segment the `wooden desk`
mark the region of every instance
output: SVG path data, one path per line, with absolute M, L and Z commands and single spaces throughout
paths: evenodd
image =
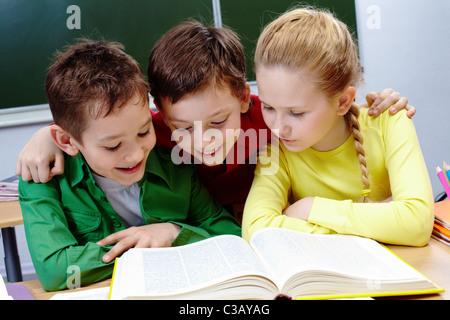
M 429 295 L 420 295 L 380 298 L 376 299 L 401 299 L 422 300 L 426 299 L 439 300 L 450 300 L 450 247 L 447 246 L 431 238 L 428 245 L 424 247 L 420 247 L 388 246 L 392 251 L 405 261 L 415 268 L 429 279 L 439 286 L 445 289 L 444 293 Z M 35 280 L 22 282 L 38 300 L 45 300 L 49 299 L 56 293 L 97 288 L 109 286 L 111 280 L 109 279 L 77 289 L 52 292 L 44 291 L 38 280 Z
M 4 201 L 0 202 L 0 228 L 5 228 L 23 224 L 23 219 L 20 206 L 19 201 Z
M 2 230 L 2 237 L 5 254 L 5 265 L 7 276 L 7 281 L 14 282 L 22 281 L 22 274 L 20 264 L 20 259 L 18 254 L 16 238 L 14 226 L 23 224 L 23 219 L 20 206 L 19 201 L 2 201 L 0 204 L 0 227 Z
M 76 289 L 65 290 L 52 292 L 45 291 L 38 280 L 33 280 L 22 282 L 21 283 L 25 285 L 36 299 L 37 300 L 49 300 L 53 296 L 58 293 L 62 293 L 71 292 L 90 289 L 98 288 L 109 287 L 112 279 L 107 279 L 102 281 L 95 283 Z
M 439 294 L 418 296 L 390 297 L 381 299 L 396 299 L 419 300 L 450 300 L 450 247 L 434 239 L 430 239 L 429 243 L 423 247 L 413 247 L 388 245 L 387 247 L 402 259 L 432 281 L 437 285 L 445 289 L 445 291 Z

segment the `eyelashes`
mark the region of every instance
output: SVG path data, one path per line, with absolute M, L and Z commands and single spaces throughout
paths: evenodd
M 112 147 L 103 147 L 108 151 L 113 152 L 118 150 L 122 144 L 120 141 L 118 144 Z M 142 138 L 145 137 L 150 134 L 150 129 L 148 129 L 148 130 L 142 133 L 138 133 L 138 137 Z
M 292 116 L 298 118 L 303 117 L 305 114 L 305 112 L 296 112 L 291 110 L 289 113 Z M 267 112 L 274 112 L 275 110 L 274 108 L 269 106 L 263 105 L 263 109 Z

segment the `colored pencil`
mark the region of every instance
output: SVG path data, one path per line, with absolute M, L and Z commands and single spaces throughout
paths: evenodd
M 447 195 L 447 198 L 450 199 L 450 186 L 446 179 L 442 170 L 438 165 L 436 168 L 436 170 L 437 174 L 442 184 Z
M 443 165 L 443 171 L 446 173 L 447 179 L 449 182 L 450 185 L 450 166 L 444 162 Z

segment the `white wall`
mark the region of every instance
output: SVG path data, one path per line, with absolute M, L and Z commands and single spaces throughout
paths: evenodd
M 381 89 L 391 87 L 409 99 L 409 103 L 418 109 L 413 119 L 430 176 L 435 196 L 444 190 L 436 175 L 436 165 L 442 166 L 443 160 L 450 164 L 450 144 L 449 133 L 450 107 L 448 96 L 450 92 L 450 1 L 446 0 L 355 0 L 360 52 L 366 82 L 366 86 L 359 92 L 376 91 Z

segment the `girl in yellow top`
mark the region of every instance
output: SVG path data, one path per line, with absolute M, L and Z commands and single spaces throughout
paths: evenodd
M 386 243 L 421 246 L 428 242 L 433 225 L 433 202 L 431 186 L 413 123 L 402 111 L 395 115 L 384 113 L 375 119 L 354 103 L 355 87 L 362 78 L 356 46 L 346 26 L 328 12 L 312 10 L 296 9 L 285 14 L 267 26 L 259 38 L 255 55 L 255 66 L 258 88 L 264 119 L 269 128 L 277 135 L 281 143 L 268 147 L 267 153 L 261 152 L 253 184 L 245 206 L 243 222 L 243 237 L 249 239 L 253 232 L 264 227 L 280 227 L 315 233 L 337 233 L 358 235 Z

